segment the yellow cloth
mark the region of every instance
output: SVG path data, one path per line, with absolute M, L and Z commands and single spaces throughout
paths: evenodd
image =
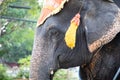
M 75 47 L 76 39 L 76 32 L 80 22 L 80 14 L 78 12 L 72 20 L 70 26 L 66 32 L 65 37 L 65 41 L 67 46 L 72 49 Z

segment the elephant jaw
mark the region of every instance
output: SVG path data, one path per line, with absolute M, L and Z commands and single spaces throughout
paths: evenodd
M 96 50 L 100 47 L 108 43 L 113 40 L 116 35 L 120 32 L 120 9 L 117 16 L 116 14 L 116 17 L 114 21 L 113 25 L 111 25 L 111 27 L 108 31 L 107 30 L 105 34 L 100 37 L 101 38 L 93 42 L 88 46 L 90 51 L 90 52 L 94 52 Z

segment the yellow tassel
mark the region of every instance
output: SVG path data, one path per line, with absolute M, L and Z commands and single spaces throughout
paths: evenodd
M 65 41 L 67 46 L 72 49 L 75 47 L 76 39 L 76 31 L 80 23 L 80 14 L 78 12 L 75 16 L 74 18 L 73 16 L 73 20 L 72 18 L 70 26 L 68 29 L 65 35 Z

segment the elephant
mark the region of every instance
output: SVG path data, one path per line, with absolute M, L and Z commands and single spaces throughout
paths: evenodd
M 66 69 L 72 67 L 81 66 L 80 74 L 82 79 L 85 80 L 108 80 L 112 80 L 113 76 L 117 70 L 120 66 L 119 62 L 120 54 L 119 48 L 120 44 L 120 40 L 118 39 L 116 43 L 116 37 L 119 39 L 120 35 L 118 35 L 120 31 L 120 10 L 118 6 L 113 2 L 110 1 L 112 0 L 68 0 L 66 1 L 68 2 L 64 3 L 64 7 L 57 13 L 53 15 L 50 15 L 42 24 L 38 25 L 37 24 L 36 30 L 33 47 L 31 62 L 30 69 L 30 76 L 29 80 L 52 80 L 56 71 L 59 69 Z M 72 49 L 66 45 L 65 38 L 66 31 L 67 31 L 70 25 L 70 22 L 74 15 L 79 12 L 81 18 L 80 19 L 80 23 L 76 32 L 76 38 L 75 47 Z M 99 57 L 97 58 L 101 57 L 99 63 L 99 59 L 96 61 L 96 57 Z M 92 64 L 94 63 L 95 60 L 97 63 L 98 64 Z M 111 73 L 108 72 L 113 72 L 111 75 L 107 75 Z M 94 73 L 93 74 L 91 73 L 93 72 L 89 73 L 93 70 Z M 116 63 L 115 65 L 114 67 L 114 63 Z M 97 75 L 93 75 L 95 73 Z M 98 56 L 95 54 L 100 55 Z M 90 67 L 89 72 L 88 70 Z M 91 76 L 88 75 L 92 75 L 92 78 Z M 115 46 L 117 45 L 118 47 Z M 109 79 L 107 78 L 110 77 Z

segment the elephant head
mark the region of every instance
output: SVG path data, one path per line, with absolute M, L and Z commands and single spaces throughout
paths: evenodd
M 116 4 L 102 0 L 69 0 L 68 2 L 64 3 L 64 7 L 60 12 L 48 17 L 41 25 L 37 26 L 36 31 L 34 42 L 33 50 L 32 55 L 30 70 L 30 80 L 52 80 L 54 74 L 58 69 L 63 68 L 67 68 L 71 67 L 80 66 L 89 63 L 93 55 L 92 53 L 100 47 L 105 44 L 109 43 L 120 31 L 120 26 L 119 28 L 120 22 L 120 10 Z M 66 31 L 67 31 L 70 25 L 70 22 L 71 20 L 78 11 L 81 16 L 80 21 L 81 21 L 76 32 L 76 38 L 75 47 L 72 49 L 67 46 L 64 38 L 65 38 Z M 81 7 L 81 11 L 80 9 Z

